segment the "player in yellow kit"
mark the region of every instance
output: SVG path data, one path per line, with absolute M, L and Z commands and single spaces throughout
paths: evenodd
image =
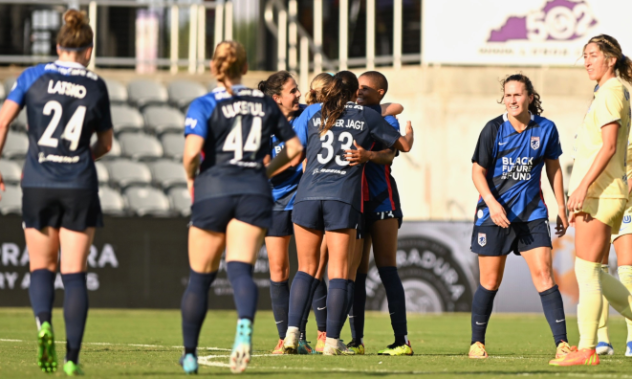
M 575 238 L 576 252 L 575 271 L 579 287 L 579 302 L 577 310 L 580 339 L 577 350 L 562 358 L 552 360 L 549 364 L 559 366 L 586 365 L 599 365 L 599 358 L 596 352 L 597 332 L 602 306 L 602 294 L 607 298 L 612 306 L 627 318 L 632 319 L 632 296 L 623 284 L 601 269 L 601 261 L 608 250 L 612 232 L 620 229 L 628 197 L 628 189 L 626 173 L 626 155 L 630 124 L 630 96 L 620 79 L 632 83 L 632 61 L 623 55 L 619 43 L 612 36 L 600 35 L 590 39 L 584 48 L 584 64 L 590 79 L 597 82 L 593 101 L 578 132 L 576 143 L 576 157 L 570 182 L 568 208 L 571 215 L 571 222 L 576 228 Z

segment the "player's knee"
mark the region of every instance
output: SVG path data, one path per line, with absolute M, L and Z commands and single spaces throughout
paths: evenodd
M 536 289 L 540 292 L 544 291 L 553 287 L 554 283 L 553 279 L 553 275 L 549 269 L 542 269 L 536 271 L 533 275 L 533 279 Z
M 494 276 L 496 277 L 483 278 L 482 276 L 480 279 L 480 285 L 484 288 L 490 291 L 497 291 L 500 286 L 502 279 L 502 277 Z
M 276 282 L 280 282 L 285 281 L 289 279 L 289 266 L 284 264 L 279 264 L 270 262 L 269 268 L 271 280 L 275 281 Z

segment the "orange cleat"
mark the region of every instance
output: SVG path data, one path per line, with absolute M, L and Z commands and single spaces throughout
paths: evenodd
M 580 349 L 582 350 L 573 351 L 561 358 L 554 359 L 549 362 L 550 365 L 555 366 L 564 366 L 587 365 L 598 365 L 600 361 L 595 349 Z
M 476 342 L 470 346 L 469 355 L 468 353 L 469 358 L 476 359 L 484 359 L 488 357 L 488 355 L 485 348 L 485 345 L 480 342 Z
M 278 343 L 272 352 L 272 354 L 276 354 L 280 355 L 283 354 L 283 344 L 284 340 L 283 339 L 279 339 Z
M 318 336 L 316 345 L 314 349 L 316 353 L 322 353 L 324 349 L 326 340 L 326 332 L 324 331 L 318 331 Z

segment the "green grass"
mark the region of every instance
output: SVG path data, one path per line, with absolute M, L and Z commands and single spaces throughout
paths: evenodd
M 555 350 L 548 326 L 542 315 L 493 315 L 487 335 L 487 345 L 491 358 L 486 360 L 469 360 L 466 356 L 469 344 L 470 330 L 469 314 L 448 314 L 437 316 L 408 315 L 409 336 L 416 355 L 412 357 L 385 357 L 375 355 L 377 351 L 393 341 L 388 315 L 379 313 L 367 313 L 365 342 L 368 355 L 352 357 L 294 356 L 255 356 L 249 368 L 243 376 L 299 378 L 304 377 L 350 378 L 363 377 L 416 377 L 420 376 L 444 378 L 469 377 L 482 378 L 528 376 L 539 377 L 575 377 L 632 378 L 632 358 L 623 357 L 626 333 L 624 319 L 612 318 L 610 332 L 615 348 L 615 356 L 603 358 L 601 366 L 593 367 L 554 368 L 547 365 Z M 130 310 L 94 310 L 90 311 L 81 358 L 87 377 L 104 378 L 168 378 L 183 375 L 177 361 L 181 354 L 180 315 L 178 311 Z M 40 372 L 36 365 L 35 323 L 30 309 L 0 309 L 0 378 L 43 378 L 47 375 Z M 208 313 L 200 341 L 199 357 L 212 356 L 204 360 L 216 366 L 201 366 L 199 375 L 217 377 L 232 376 L 227 368 L 217 366 L 227 363 L 228 350 L 232 345 L 236 320 L 235 312 L 214 311 Z M 254 343 L 255 354 L 268 354 L 277 342 L 276 330 L 271 312 L 259 312 L 256 319 Z M 64 324 L 61 310 L 55 309 L 53 322 L 58 342 L 64 339 Z M 571 342 L 576 343 L 578 338 L 576 320 L 568 317 Z M 308 327 L 308 337 L 315 343 L 316 334 L 313 315 Z M 58 355 L 63 358 L 65 347 L 63 342 L 57 344 Z M 346 324 L 342 339 L 349 339 L 349 328 Z M 51 377 L 63 377 L 62 373 L 58 372 Z

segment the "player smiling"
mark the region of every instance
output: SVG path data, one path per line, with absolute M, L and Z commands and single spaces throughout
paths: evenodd
M 481 133 L 472 160 L 472 179 L 480 195 L 477 207 L 471 242 L 471 250 L 478 255 L 480 283 L 473 297 L 471 322 L 472 336 L 469 358 L 487 358 L 488 354 L 485 348 L 485 336 L 495 297 L 502 280 L 506 259 L 510 252 L 522 255 L 529 267 L 534 285 L 539 293 L 546 318 L 552 331 L 557 349 L 556 358 L 569 354 L 571 349 L 568 343 L 562 298 L 553 278 L 552 268 L 551 241 L 548 210 L 543 199 L 540 185 L 542 169 L 546 168 L 547 177 L 553 189 L 558 206 L 557 236 L 564 235 L 568 226 L 564 198 L 562 173 L 558 159 L 562 152 L 557 129 L 553 122 L 541 116 L 542 108 L 539 94 L 535 91 L 529 78 L 521 74 L 515 74 L 502 81 L 503 98 L 501 102 L 505 105 L 506 113 L 488 122 Z

